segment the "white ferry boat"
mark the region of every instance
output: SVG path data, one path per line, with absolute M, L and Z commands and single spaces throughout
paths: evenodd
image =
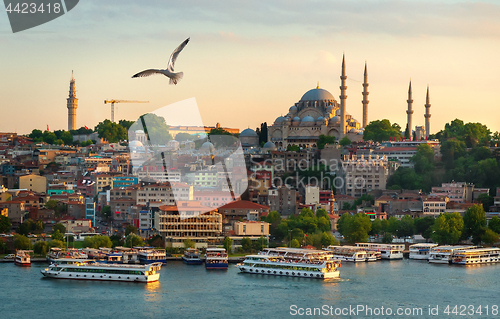
M 475 249 L 459 250 L 454 250 L 452 257 L 452 263 L 455 264 L 466 265 L 479 264 L 492 263 L 496 263 L 500 262 L 500 248 L 473 248 Z
M 326 248 L 327 251 L 331 251 L 333 254 L 333 258 L 343 261 L 354 262 L 363 262 L 367 261 L 368 255 L 367 251 L 365 251 L 355 246 L 341 246 L 331 245 Z M 372 255 L 371 259 L 376 259 L 375 255 Z
M 209 270 L 212 269 L 227 269 L 228 267 L 228 256 L 226 250 L 223 248 L 208 248 L 206 249 L 205 260 L 205 268 Z
M 309 278 L 321 279 L 334 278 L 338 278 L 340 274 L 339 269 L 342 263 L 338 260 L 335 260 L 332 253 L 324 250 L 314 250 L 295 248 L 266 248 L 257 255 L 248 255 L 242 263 L 236 264 L 241 272 L 249 273 Z
M 476 246 L 439 246 L 431 248 L 429 255 L 429 263 L 431 263 L 448 264 L 452 262 L 451 256 L 455 250 L 465 250 L 477 248 Z
M 87 259 L 88 255 L 82 251 L 77 249 L 71 248 L 67 250 L 62 249 L 57 247 L 52 247 L 46 257 L 49 262 L 50 263 L 54 262 L 57 259 L 65 258 L 80 259 Z
M 356 243 L 356 247 L 361 247 L 367 251 L 371 251 L 380 252 L 381 258 L 384 259 L 394 260 L 403 259 L 403 252 L 405 248 L 405 244 L 391 244 L 371 243 Z
M 156 263 L 145 265 L 104 264 L 90 261 L 91 262 L 76 262 L 72 261 L 67 263 L 56 263 L 52 264 L 47 268 L 41 270 L 42 275 L 45 277 L 60 279 L 87 280 L 114 281 L 137 282 L 151 282 L 158 281 L 160 275 L 161 263 Z
M 34 252 L 31 250 L 18 250 L 16 253 L 15 259 L 14 261 L 15 265 L 25 267 L 30 267 L 31 265 L 31 258 L 30 253 Z
M 437 246 L 437 244 L 429 243 L 417 243 L 419 244 L 414 244 L 409 246 L 409 259 L 422 260 L 428 260 L 430 255 L 430 250 L 435 247 Z
M 163 249 L 155 249 L 152 247 L 142 247 L 137 254 L 139 262 L 143 264 L 148 264 L 158 262 L 165 263 L 167 262 L 166 257 L 166 251 Z
M 199 265 L 203 263 L 203 259 L 200 258 L 200 253 L 197 249 L 193 248 L 187 248 L 185 251 L 183 256 L 182 259 L 184 262 L 185 263 L 189 265 Z

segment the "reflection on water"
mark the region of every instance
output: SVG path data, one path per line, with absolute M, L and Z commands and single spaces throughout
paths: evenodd
M 149 302 L 155 302 L 160 301 L 161 297 L 160 292 L 161 294 L 161 285 L 159 281 L 155 281 L 157 282 L 152 282 L 145 284 L 144 301 Z

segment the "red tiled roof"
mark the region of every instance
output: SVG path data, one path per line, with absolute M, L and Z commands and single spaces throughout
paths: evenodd
M 271 208 L 268 206 L 261 205 L 256 203 L 244 200 L 237 200 L 220 207 L 219 209 L 265 209 L 267 210 Z

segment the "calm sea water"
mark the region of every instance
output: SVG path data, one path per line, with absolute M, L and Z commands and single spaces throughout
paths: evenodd
M 422 308 L 422 315 L 399 316 L 406 318 L 434 318 L 439 317 L 458 318 L 500 318 L 500 314 L 491 314 L 492 307 L 500 304 L 500 264 L 467 267 L 443 265 L 432 265 L 422 261 L 404 260 L 353 264 L 343 263 L 341 270 L 341 279 L 328 281 L 249 274 L 242 274 L 231 264 L 228 271 L 207 271 L 203 266 L 188 266 L 180 262 L 169 262 L 161 271 L 160 282 L 148 284 L 59 280 L 42 278 L 40 271 L 46 264 L 33 264 L 31 268 L 16 267 L 12 264 L 0 264 L 0 318 L 283 318 L 300 317 L 298 308 L 329 308 L 328 317 L 324 309 L 322 316 L 317 312 L 315 317 L 354 318 L 360 317 L 397 318 L 396 314 L 375 316 L 360 312 L 356 316 L 351 312 L 336 316 L 335 308 L 340 309 L 359 306 L 370 307 L 373 311 L 390 308 L 394 312 L 399 308 Z M 446 305 L 473 305 L 476 311 L 481 304 L 483 314 L 470 315 L 470 307 L 462 315 L 444 314 Z M 429 316 L 429 306 L 438 308 L 438 316 Z M 489 306 L 489 315 L 484 312 Z

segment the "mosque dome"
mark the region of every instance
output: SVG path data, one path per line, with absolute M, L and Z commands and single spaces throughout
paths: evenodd
M 335 116 L 330 120 L 334 123 L 339 123 L 340 121 L 340 116 L 336 115 L 338 116 Z
M 144 134 L 146 133 L 142 130 L 136 130 L 135 133 L 138 134 Z
M 307 116 L 303 118 L 302 120 L 303 124 L 305 122 L 315 122 L 315 119 L 311 116 Z
M 323 116 L 319 116 L 317 119 L 317 121 L 323 121 L 325 118 Z
M 208 142 L 203 143 L 201 147 L 201 149 L 206 150 L 210 150 L 214 149 L 214 147 L 212 143 L 207 141 Z
M 130 142 L 129 145 L 130 148 L 136 148 L 143 147 L 143 143 L 141 143 L 141 142 L 137 140 L 134 140 Z
M 244 130 L 240 133 L 240 137 L 254 137 L 258 136 L 256 132 L 252 129 L 248 128 Z
M 327 113 L 331 113 L 333 110 L 333 106 L 332 105 L 328 105 L 326 109 Z
M 293 121 L 296 122 L 300 122 L 301 121 L 300 117 L 297 116 L 293 118 Z
M 293 114 L 297 112 L 297 107 L 294 105 L 290 107 L 289 112 L 289 113 Z
M 300 101 L 315 101 L 330 100 L 334 100 L 334 96 L 329 92 L 325 90 L 318 87 L 317 88 L 307 91 L 302 97 Z
M 281 123 L 286 119 L 284 117 L 280 116 L 281 117 L 276 118 L 275 123 Z
M 276 150 L 276 147 L 274 143 L 270 141 L 266 142 L 263 146 L 264 149 Z
M 341 112 L 340 109 L 337 109 L 335 113 L 335 116 L 340 116 Z

